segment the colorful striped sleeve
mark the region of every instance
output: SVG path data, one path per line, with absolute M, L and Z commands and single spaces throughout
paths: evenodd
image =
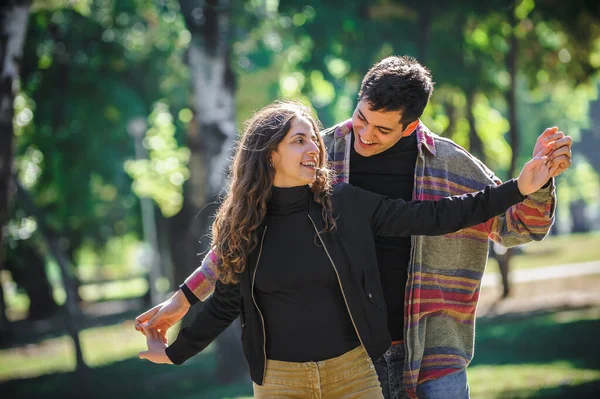
M 200 301 L 204 301 L 210 297 L 214 291 L 215 286 L 218 278 L 217 263 L 217 254 L 211 249 L 204 258 L 200 266 L 186 279 L 184 283 L 188 288 Z
M 527 243 L 533 241 L 541 241 L 549 232 L 554 221 L 554 217 L 556 204 L 556 192 L 553 178 L 547 185 L 536 192 L 531 194 L 522 202 L 512 207 L 504 214 L 491 219 L 485 224 L 488 235 L 491 240 L 506 247 L 511 247 Z
M 547 235 L 554 221 L 554 213 L 556 204 L 555 187 L 552 182 L 547 188 L 543 188 L 534 193 L 529 195 L 523 202 L 512 207 L 504 214 L 492 219 L 486 223 L 486 226 L 490 239 L 506 247 L 510 247 L 526 243 L 532 241 L 540 241 Z

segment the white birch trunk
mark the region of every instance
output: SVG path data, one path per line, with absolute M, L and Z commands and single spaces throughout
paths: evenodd
M 230 64 L 232 0 L 180 0 L 181 10 L 192 37 L 187 56 L 193 90 L 192 103 L 194 118 L 187 135 L 187 144 L 191 152 L 189 165 L 190 177 L 184 191 L 184 205 L 182 211 L 171 222 L 171 251 L 175 267 L 176 284 L 180 283 L 199 265 L 201 258 L 195 254 L 208 250 L 209 241 L 206 237 L 216 208 L 215 200 L 225 187 L 226 173 L 230 162 L 232 146 L 237 136 L 235 121 L 235 78 Z M 220 381 L 227 382 L 248 376 L 247 366 L 239 343 L 240 326 L 237 320 L 217 339 L 218 363 L 216 375 Z

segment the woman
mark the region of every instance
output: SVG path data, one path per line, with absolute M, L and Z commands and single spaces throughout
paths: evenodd
M 389 346 L 391 341 L 386 325 L 386 316 L 375 256 L 373 236 L 441 235 L 483 222 L 523 200 L 524 196 L 539 189 L 549 179 L 550 165 L 544 164 L 550 146 L 526 165 L 519 178 L 472 195 L 445 198 L 438 201 L 412 201 L 393 200 L 342 183 L 332 188 L 326 164 L 324 145 L 318 133 L 318 126 L 307 108 L 295 103 L 279 102 L 260 110 L 249 122 L 233 159 L 231 187 L 213 223 L 213 248 L 219 259 L 219 279 L 213 295 L 190 327 L 182 330 L 174 343 L 166 349 L 158 332 L 146 329 L 149 350 L 139 355 L 154 362 L 180 364 L 206 347 L 239 315 L 242 322 L 242 343 L 254 385 L 255 397 L 300 398 L 311 397 L 317 391 L 323 398 L 382 398 L 379 381 L 370 359 L 379 357 Z

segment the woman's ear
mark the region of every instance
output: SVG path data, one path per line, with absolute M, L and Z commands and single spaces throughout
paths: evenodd
M 269 162 L 269 166 L 272 168 L 275 168 L 275 164 L 276 166 L 280 161 L 280 155 L 276 152 L 278 151 L 273 151 L 270 158 Z

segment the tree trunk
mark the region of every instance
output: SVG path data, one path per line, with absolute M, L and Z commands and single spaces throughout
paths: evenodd
M 485 154 L 483 148 L 483 144 L 481 139 L 477 131 L 476 126 L 474 112 L 473 113 L 475 91 L 473 90 L 466 93 L 467 107 L 467 119 L 470 127 L 469 132 L 469 152 L 476 156 L 478 158 L 484 163 L 486 163 Z
M 516 99 L 517 83 L 517 69 L 518 39 L 514 33 L 514 29 L 516 25 L 514 13 L 514 10 L 511 10 L 511 26 L 514 28 L 510 38 L 510 48 L 507 57 L 507 67 L 510 77 L 510 85 L 507 96 L 509 127 L 509 140 L 511 145 L 512 151 L 511 161 L 508 176 L 511 178 L 515 175 L 516 163 L 520 148 L 520 137 L 518 129 L 518 120 Z M 503 255 L 502 259 L 498 259 L 503 285 L 503 298 L 509 297 L 510 292 L 510 284 L 508 276 L 510 269 L 510 262 L 513 252 L 512 248 L 508 248 L 506 254 Z
M 36 320 L 45 319 L 53 316 L 58 307 L 53 297 L 52 287 L 48 280 L 45 270 L 45 264 L 43 258 L 30 240 L 18 240 L 15 247 L 8 250 L 6 261 L 6 268 L 11 274 L 13 279 L 17 285 L 24 289 L 30 300 L 27 319 L 31 320 Z
M 590 231 L 590 225 L 588 217 L 586 217 L 586 201 L 582 199 L 578 199 L 570 203 L 570 209 L 572 225 L 571 226 L 571 233 L 586 233 Z
M 449 122 L 447 128 L 440 134 L 445 137 L 451 138 L 455 130 L 456 126 L 456 108 L 453 104 L 449 98 L 444 101 L 444 109 Z
M 230 64 L 231 42 L 231 21 L 232 1 L 202 0 L 180 0 L 181 10 L 192 37 L 187 56 L 192 78 L 194 119 L 188 128 L 187 145 L 191 152 L 189 165 L 190 177 L 184 189 L 184 201 L 182 211 L 172 219 L 172 248 L 175 280 L 180 283 L 200 264 L 201 257 L 209 248 L 210 240 L 207 234 L 217 205 L 216 199 L 225 186 L 225 179 L 233 143 L 237 135 L 235 123 L 235 78 Z M 237 321 L 217 339 L 219 355 L 217 375 L 221 381 L 235 380 L 248 374 L 241 347 L 239 322 Z
M 6 0 L 0 6 L 0 270 L 4 268 L 5 252 L 5 231 L 4 227 L 8 221 L 10 205 L 14 190 L 11 186 L 12 174 L 14 129 L 13 131 L 14 100 L 19 80 L 20 62 L 24 40 L 26 35 L 30 0 Z M 0 300 L 0 337 L 10 336 L 10 327 L 6 314 L 6 308 L 3 296 Z M 4 290 L 0 290 L 2 296 Z
M 507 298 L 510 294 L 509 266 L 510 260 L 513 254 L 513 248 L 505 248 L 499 245 L 500 244 L 492 243 L 491 250 L 493 257 L 497 260 L 501 276 L 501 280 L 503 288 L 502 294 L 502 298 Z
M 66 303 L 65 305 L 67 312 L 65 319 L 66 329 L 73 341 L 76 355 L 76 371 L 75 376 L 76 380 L 74 384 L 77 390 L 77 397 L 93 398 L 95 396 L 91 389 L 91 380 L 90 371 L 84 360 L 79 337 L 79 325 L 78 320 L 80 316 L 80 312 L 75 293 L 75 286 L 73 282 L 72 273 L 73 269 L 69 263 L 67 257 L 60 248 L 58 235 L 50 228 L 46 225 L 44 217 L 35 205 L 27 191 L 17 182 L 17 191 L 19 203 L 25 211 L 36 219 L 40 235 L 48 248 L 49 252 L 58 264 L 60 270 L 64 288 L 66 293 Z

